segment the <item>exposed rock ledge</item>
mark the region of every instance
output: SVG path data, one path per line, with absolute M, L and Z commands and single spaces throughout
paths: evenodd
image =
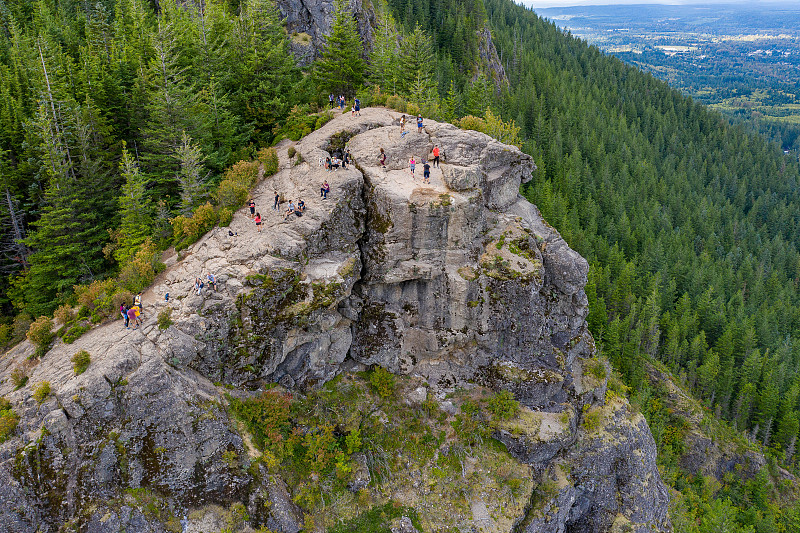
M 5 531 L 53 531 L 75 519 L 89 531 L 163 531 L 155 517 L 107 504 L 126 488 L 148 487 L 186 509 L 238 501 L 250 505 L 269 500 L 272 510 L 262 523 L 281 531 L 299 531 L 300 518 L 279 478 L 256 483 L 246 472 L 229 470 L 220 456 L 228 449 L 246 457 L 246 445 L 227 420 L 222 385 L 249 390 L 274 380 L 289 388 L 312 388 L 343 371 L 373 364 L 424 378 L 434 389 L 445 390 L 469 381 L 513 392 L 537 424 L 496 434 L 518 460 L 529 465 L 538 481 L 550 479 L 556 488 L 518 520 L 516 532 L 598 532 L 628 526 L 632 532 L 668 531 L 667 493 L 655 465 L 655 445 L 644 420 L 619 399 L 605 403 L 605 382 L 582 372 L 595 347 L 585 322 L 587 265 L 518 193 L 520 182 L 531 178 L 532 158 L 483 134 L 428 120 L 423 134 L 414 128 L 401 138 L 397 112 L 370 108 L 359 117 L 340 116 L 294 145 L 304 162 L 289 161 L 285 144 L 280 147 L 281 171 L 259 183 L 255 198 L 266 224 L 260 234 L 242 209 L 230 225 L 240 236 L 229 238 L 227 228 L 214 229 L 170 265 L 144 297 L 146 318 L 140 330 L 126 330 L 117 322 L 97 327 L 71 345 L 56 345 L 31 372 L 30 384 L 48 380 L 56 394 L 39 406 L 31 396 L 31 385 L 14 392 L 8 375 L 32 350 L 24 343 L 0 360 L 1 390 L 22 417 L 16 436 L 0 447 L 0 523 Z M 328 173 L 321 167 L 333 140 L 347 137 L 357 166 Z M 407 169 L 409 157 L 425 158 L 438 143 L 445 162 L 432 172 L 430 185 L 421 184 L 421 163 L 415 180 Z M 270 207 L 275 189 L 291 199 L 303 198 L 309 206 L 305 216 L 286 221 Z M 84 374 L 74 377 L 69 357 L 82 348 L 92 353 L 92 364 Z M 194 294 L 193 279 L 215 272 L 220 290 Z M 154 318 L 163 306 L 171 306 L 174 326 L 159 331 Z M 328 200 L 319 199 L 319 186 L 326 178 L 332 186 Z M 188 532 L 217 527 L 189 520 L 184 525 Z M 389 156 L 386 170 L 377 164 L 380 146 Z M 591 411 L 594 431 L 580 421 Z

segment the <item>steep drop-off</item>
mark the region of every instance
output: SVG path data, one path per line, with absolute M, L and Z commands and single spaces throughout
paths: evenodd
M 279 145 L 281 171 L 259 183 L 254 197 L 266 224 L 260 234 L 243 209 L 236 214 L 230 228 L 215 228 L 187 250 L 167 260 L 168 268 L 144 296 L 145 325 L 127 331 L 119 321 L 98 326 L 71 345 L 58 344 L 37 363 L 26 360 L 34 349 L 25 342 L 0 360 L 1 389 L 21 418 L 12 438 L 0 446 L 0 522 L 8 532 L 56 531 L 71 526 L 80 531 L 215 531 L 226 526 L 216 509 L 242 503 L 239 526 L 297 532 L 304 526 L 302 497 L 281 480 L 281 466 L 259 464 L 249 436 L 226 409 L 231 397 L 247 398 L 272 382 L 303 396 L 336 377 L 376 365 L 409 378 L 398 409 L 412 409 L 426 398 L 435 400 L 444 429 L 458 419 L 463 391 L 511 391 L 523 407 L 513 420 L 491 427 L 510 468 L 523 473 L 526 481 L 501 498 L 498 487 L 480 482 L 477 454 L 462 456 L 460 475 L 473 485 L 447 508 L 427 504 L 440 489 L 417 472 L 396 473 L 391 484 L 354 469 L 350 487 L 373 502 L 394 501 L 418 510 L 422 529 L 436 531 L 445 523 L 457 528 L 527 532 L 668 531 L 668 494 L 655 465 L 655 446 L 644 419 L 607 388 L 607 366 L 595 356 L 593 339 L 587 329 L 586 264 L 517 192 L 535 167 L 530 157 L 481 133 L 427 120 L 423 133 L 410 126 L 402 136 L 396 111 L 370 108 L 357 117 L 345 113 L 291 147 Z M 270 208 L 275 190 L 290 200 L 304 199 L 308 208 L 303 217 L 284 217 Z M 356 163 L 328 173 L 320 163 L 348 145 Z M 423 185 L 421 162 L 436 144 L 444 160 Z M 76 377 L 69 359 L 81 348 L 91 354 L 91 365 Z M 29 384 L 15 391 L 9 376 L 16 367 L 29 365 Z M 193 291 L 194 278 L 215 273 L 219 290 Z M 457 436 L 444 430 L 433 455 L 445 457 Z M 328 523 L 316 513 L 318 529 L 344 519 L 329 502 Z M 53 393 L 36 401 L 31 392 L 39 382 L 50 382 Z M 168 307 L 174 324 L 159 330 L 155 316 Z M 328 199 L 320 198 L 320 184 L 327 179 L 332 189 Z M 386 169 L 377 162 L 380 147 L 388 154 Z M 395 415 L 374 409 L 383 425 Z M 416 177 L 407 169 L 410 157 L 417 159 Z

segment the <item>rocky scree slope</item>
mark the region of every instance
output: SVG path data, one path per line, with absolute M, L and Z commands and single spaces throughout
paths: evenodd
M 494 434 L 540 487 L 522 496 L 527 503 L 513 522 L 518 532 L 668 531 L 668 493 L 657 472 L 655 446 L 643 416 L 631 412 L 626 402 L 607 391 L 607 366 L 598 358 L 585 321 L 587 264 L 517 191 L 535 167 L 530 157 L 481 133 L 427 120 L 423 131 L 401 135 L 396 111 L 369 107 L 359 116 L 341 115 L 293 146 L 297 154 L 289 159 L 286 143 L 278 146 L 282 169 L 256 186 L 255 200 L 266 224 L 260 234 L 243 209 L 235 215 L 230 230 L 217 227 L 175 258 L 144 297 L 145 320 L 139 330 L 126 330 L 119 321 L 97 327 L 70 345 L 57 344 L 29 373 L 29 384 L 15 391 L 9 375 L 15 367 L 28 365 L 33 348 L 24 342 L 0 359 L 0 393 L 10 400 L 21 419 L 13 437 L 0 446 L 0 523 L 6 532 L 57 531 L 67 523 L 88 531 L 214 531 L 207 514 L 190 513 L 179 527 L 173 522 L 183 511 L 240 502 L 248 509 L 249 525 L 294 532 L 301 529 L 303 510 L 295 505 L 279 475 L 262 475 L 227 464 L 225 453 L 252 458 L 252 446 L 227 415 L 225 393 L 244 397 L 273 382 L 295 391 L 312 390 L 339 374 L 375 365 L 422 380 L 447 412 L 444 394 L 457 388 L 482 387 L 512 391 L 523 407 L 523 417 Z M 174 511 L 171 525 L 160 513 L 146 513 L 130 499 L 140 488 L 155 494 Z M 275 190 L 290 199 L 304 198 L 308 207 L 304 216 L 287 219 L 270 207 Z M 348 144 L 356 163 L 345 170 L 326 172 L 320 162 Z M 420 160 L 429 156 L 435 144 L 443 151 L 441 168 L 432 169 L 431 184 L 422 184 Z M 219 290 L 195 294 L 192 280 L 211 271 L 218 277 Z M 92 361 L 85 373 L 75 377 L 70 359 L 80 349 L 90 352 Z M 472 525 L 491 531 L 509 531 L 508 522 L 493 522 L 481 511 Z M 157 327 L 155 315 L 169 307 L 174 324 L 163 331 Z M 48 380 L 53 392 L 40 402 L 31 396 L 34 386 Z M 327 200 L 318 197 L 324 179 L 332 190 Z M 377 161 L 381 146 L 389 156 L 385 170 Z M 407 168 L 412 155 L 418 161 L 416 177 Z

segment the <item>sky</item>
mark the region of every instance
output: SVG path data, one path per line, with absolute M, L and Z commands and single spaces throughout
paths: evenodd
M 559 7 L 583 5 L 644 4 L 662 4 L 677 5 L 700 4 L 710 4 L 719 3 L 724 4 L 747 3 L 750 5 L 762 3 L 777 4 L 783 4 L 789 7 L 800 7 L 800 0 L 691 0 L 516 0 L 520 3 L 534 8 Z

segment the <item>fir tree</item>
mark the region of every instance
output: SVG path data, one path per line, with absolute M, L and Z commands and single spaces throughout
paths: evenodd
M 120 172 L 124 182 L 119 199 L 120 224 L 117 241 L 117 248 L 114 253 L 115 259 L 121 264 L 128 260 L 135 252 L 139 245 L 151 234 L 153 225 L 151 204 L 146 194 L 146 178 L 141 172 L 137 163 L 131 154 L 123 144 L 122 158 L 120 162 Z
M 199 204 L 203 193 L 205 176 L 201 177 L 204 172 L 203 157 L 202 151 L 198 145 L 192 143 L 192 139 L 184 132 L 182 138 L 181 144 L 178 148 L 175 155 L 180 164 L 177 180 L 180 186 L 181 206 L 181 210 L 183 214 L 190 214 Z
M 404 39 L 401 45 L 401 50 L 399 60 L 401 74 L 400 83 L 402 93 L 408 96 L 411 101 L 422 103 L 433 102 L 437 97 L 437 85 L 434 75 L 435 59 L 431 37 L 417 24 L 413 33 Z
M 363 48 L 353 15 L 349 10 L 344 0 L 337 0 L 335 6 L 335 16 L 331 29 L 319 58 L 315 61 L 313 69 L 313 79 L 319 92 L 349 95 L 353 95 L 357 88 L 361 86 L 364 80 L 365 68 L 365 63 L 362 58 Z

